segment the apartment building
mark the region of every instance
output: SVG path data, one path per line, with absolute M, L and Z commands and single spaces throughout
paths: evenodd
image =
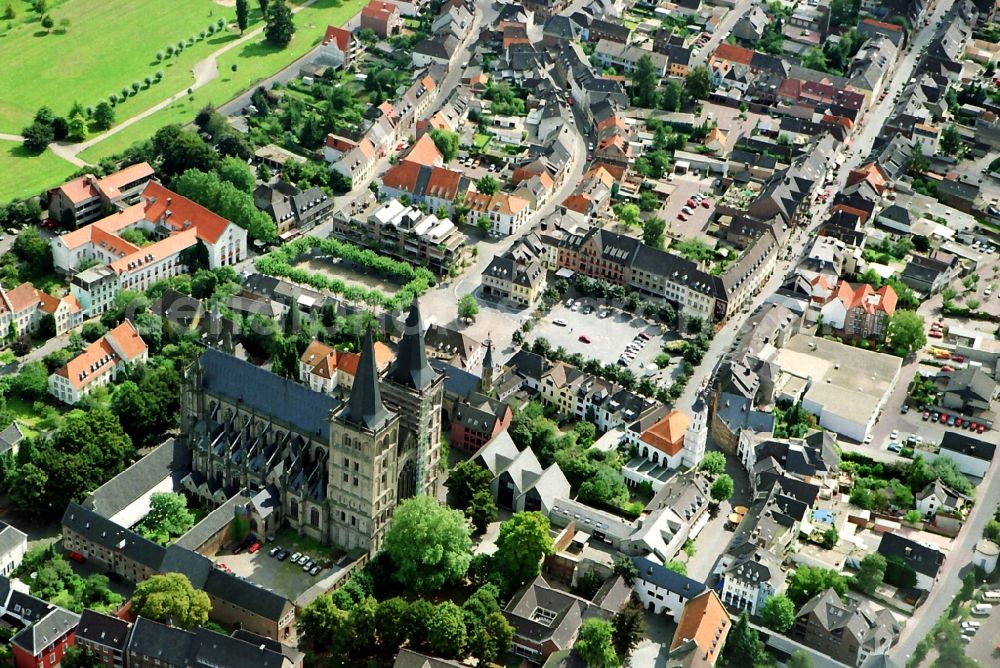
M 79 227 L 104 217 L 114 210 L 124 208 L 136 202 L 141 191 L 154 175 L 153 169 L 148 163 L 142 162 L 125 168 L 101 179 L 90 174 L 77 178 L 49 191 L 48 195 L 49 217 L 66 227 Z
M 70 405 L 75 405 L 96 387 L 107 385 L 126 369 L 127 364 L 138 362 L 145 362 L 149 349 L 130 320 L 124 322 L 88 346 L 83 352 L 50 375 L 48 381 L 49 393 L 59 400 Z

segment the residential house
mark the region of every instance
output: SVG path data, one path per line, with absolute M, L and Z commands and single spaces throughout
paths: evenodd
M 77 178 L 49 191 L 48 196 L 48 207 L 49 217 L 67 227 L 79 227 L 104 217 L 116 210 L 120 210 L 137 202 L 139 194 L 155 174 L 152 168 L 146 161 L 126 167 L 119 171 L 99 179 L 90 174 Z
M 463 333 L 443 325 L 432 323 L 427 329 L 425 337 L 425 344 L 429 353 L 436 358 L 449 361 L 465 371 L 472 372 L 477 372 L 481 370 L 487 347 Z
M 511 301 L 526 307 L 531 308 L 546 286 L 546 273 L 542 258 L 534 254 L 524 255 L 517 253 L 515 248 L 502 255 L 494 256 L 482 275 L 482 288 L 484 296 Z
M 366 137 L 357 142 L 329 135 L 327 138 L 324 153 L 327 162 L 331 163 L 331 171 L 335 172 L 348 182 L 353 183 L 362 183 L 368 180 L 372 175 L 373 170 L 378 161 L 379 154 L 372 142 Z
M 434 64 L 442 65 L 446 67 L 450 65 L 453 58 L 458 49 L 460 42 L 458 38 L 451 34 L 443 35 L 438 35 L 422 40 L 415 45 L 411 53 L 413 65 L 418 68 Z
M 976 417 L 983 413 L 990 411 L 990 405 L 997 392 L 997 382 L 986 373 L 982 367 L 967 366 L 950 372 L 943 372 L 938 376 L 944 380 L 943 394 L 940 400 L 942 406 L 953 411 L 959 412 L 967 416 Z
M 645 607 L 651 612 L 658 614 L 667 613 L 677 624 L 682 617 L 684 608 L 689 601 L 703 594 L 707 588 L 705 584 L 687 577 L 667 568 L 663 565 L 643 556 L 633 556 L 632 561 L 638 573 L 633 585 L 633 591 Z
M 362 10 L 360 18 L 360 29 L 372 29 L 380 37 L 388 37 L 402 31 L 403 21 L 398 7 L 392 3 L 381 0 L 372 0 Z
M 469 209 L 466 219 L 467 224 L 476 225 L 480 217 L 484 217 L 491 223 L 490 233 L 497 236 L 505 237 L 516 233 L 528 222 L 531 212 L 528 202 L 516 196 L 501 192 L 497 192 L 492 195 L 481 193 L 469 192 L 465 199 L 465 206 Z
M 339 213 L 333 218 L 332 236 L 354 243 L 360 242 L 383 253 L 427 268 L 438 274 L 447 274 L 452 268 L 460 265 L 465 253 L 465 237 L 451 221 L 431 213 L 424 213 L 414 206 L 406 206 L 396 199 L 392 199 L 362 216 L 347 218 L 345 211 Z M 433 190 L 436 195 L 443 195 L 443 191 Z
M 669 662 L 678 662 L 683 666 L 703 666 L 709 668 L 715 665 L 724 646 L 732 625 L 729 615 L 715 591 L 707 590 L 686 602 L 670 645 Z
M 147 358 L 148 348 L 131 321 L 125 321 L 90 345 L 76 357 L 50 375 L 48 381 L 49 393 L 59 400 L 70 405 L 75 405 L 96 387 L 107 385 L 125 371 L 128 365 L 135 362 L 145 362 Z
M 300 357 L 298 375 L 299 380 L 309 386 L 312 390 L 332 395 L 348 391 L 352 388 L 360 357 L 359 352 L 339 351 L 317 340 L 313 340 Z M 373 347 L 377 369 L 380 374 L 387 369 L 394 358 L 392 350 L 382 342 L 374 342 Z
M 608 21 L 600 19 L 589 20 L 587 40 L 591 42 L 599 42 L 603 40 L 624 44 L 628 43 L 631 32 L 629 28 L 623 23 Z M 581 16 L 578 12 L 574 17 Z
M 762 38 L 765 31 L 770 22 L 768 15 L 763 10 L 760 6 L 753 6 L 749 11 L 745 13 L 737 20 L 732 29 L 732 34 L 738 43 L 742 45 L 752 47 Z
M 957 465 L 959 470 L 966 475 L 982 479 L 991 465 L 996 448 L 996 444 L 949 429 L 945 431 L 940 443 L 940 447 L 937 456 L 946 457 L 953 460 Z
M 900 276 L 900 280 L 910 288 L 922 295 L 932 295 L 941 291 L 950 281 L 954 274 L 952 265 L 947 262 L 915 254 L 911 254 L 906 266 Z
M 125 656 L 133 625 L 128 621 L 87 609 L 82 612 L 75 633 L 75 645 L 82 650 L 91 654 L 103 665 L 109 668 L 122 668 L 127 665 Z
M 0 575 L 7 578 L 11 577 L 13 572 L 20 564 L 27 549 L 27 534 L 4 522 L 0 522 Z
M 352 52 L 354 48 L 354 40 L 351 32 L 340 27 L 328 26 L 317 55 L 317 62 L 337 68 L 344 68 L 350 64 Z
M 769 551 L 764 549 L 755 549 L 736 558 L 723 575 L 722 601 L 728 606 L 740 611 L 745 610 L 752 616 L 757 615 L 768 599 L 778 593 L 783 587 L 785 574 L 779 559 Z
M 982 202 L 981 189 L 979 185 L 968 180 L 946 178 L 938 182 L 937 197 L 943 203 L 967 214 L 976 215 L 982 208 Z
M 666 55 L 650 51 L 630 44 L 603 39 L 597 43 L 594 53 L 599 63 L 604 67 L 613 67 L 617 71 L 630 74 L 635 71 L 638 61 L 644 57 L 649 58 L 655 71 L 660 78 L 666 75 L 669 60 Z
M 68 648 L 75 644 L 75 631 L 79 619 L 78 615 L 60 607 L 34 599 L 39 608 L 33 613 L 38 616 L 10 639 L 15 668 L 56 668 L 60 663 Z
M 82 325 L 84 318 L 84 312 L 77 298 L 71 294 L 61 298 L 57 298 L 38 290 L 39 304 L 38 308 L 41 314 L 51 316 L 54 323 L 56 336 L 60 336 Z
M 837 283 L 829 300 L 821 309 L 822 323 L 849 338 L 883 341 L 886 336 L 890 319 L 895 312 L 897 297 L 895 292 L 891 286 L 883 286 L 877 291 L 867 284 L 861 284 L 854 288 L 847 282 L 842 280 Z
M 384 173 L 379 187 L 380 197 L 388 199 L 396 199 L 406 196 L 412 204 L 425 203 L 429 212 L 437 212 L 444 209 L 450 217 L 454 210 L 454 203 L 461 191 L 462 177 L 460 173 L 444 167 L 428 166 L 409 160 L 404 160 L 391 167 Z
M 557 500 L 570 496 L 570 484 L 557 464 L 553 463 L 547 468 L 542 467 L 530 447 L 519 451 L 508 434 L 504 430 L 475 452 L 473 459 L 490 471 L 493 477 L 490 488 L 499 508 L 514 512 L 538 511 L 548 516 L 556 505 Z
M 16 456 L 19 446 L 25 435 L 15 419 L 11 424 L 0 432 L 0 456 L 10 453 L 12 455 Z
M 262 184 L 255 189 L 253 194 L 255 206 L 269 215 L 276 222 L 278 235 L 282 236 L 294 231 L 306 231 L 328 220 L 333 214 L 334 200 L 316 186 L 302 192 L 295 186 L 284 181 L 278 181 L 272 184 Z
M 921 543 L 893 532 L 883 533 L 877 551 L 888 560 L 898 560 L 913 570 L 916 575 L 916 588 L 927 592 L 934 586 L 946 556 L 940 550 L 927 544 Z
M 916 495 L 916 507 L 925 518 L 931 518 L 939 512 L 954 513 L 963 510 L 970 501 L 968 497 L 944 485 L 939 479 L 935 479 Z
M 798 610 L 794 624 L 787 634 L 794 640 L 849 666 L 869 665 L 869 658 L 885 655 L 898 638 L 900 625 L 889 610 L 876 608 L 871 601 L 858 601 L 851 598 L 842 598 L 831 588 L 816 595 Z
M 591 601 L 553 588 L 540 575 L 517 591 L 502 612 L 514 629 L 512 650 L 515 655 L 536 665 L 541 665 L 554 652 L 571 648 L 584 621 L 591 618 L 610 620 L 627 600 L 630 593 L 620 577 L 605 584 Z

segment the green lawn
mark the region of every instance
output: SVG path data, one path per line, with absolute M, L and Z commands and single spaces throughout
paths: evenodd
M 31 196 L 60 183 L 77 170 L 74 165 L 60 158 L 48 150 L 37 156 L 32 155 L 23 149 L 19 143 L 4 141 L 0 141 L 0 202 L 5 202 L 11 199 Z
M 481 151 L 488 145 L 492 138 L 491 136 L 486 134 L 476 133 L 474 136 L 474 142 L 473 144 L 475 148 Z
M 125 118 L 149 107 L 179 90 L 191 79 L 191 67 L 197 61 L 238 35 L 234 32 L 217 33 L 184 49 L 181 55 L 159 63 L 154 56 L 168 45 L 199 37 L 199 33 L 221 17 L 234 22 L 235 10 L 208 0 L 172 0 L 166 3 L 153 0 L 68 0 L 49 12 L 57 25 L 64 18 L 71 22 L 64 35 L 56 31 L 46 34 L 35 17 L 17 26 L 0 39 L 0 60 L 4 68 L 4 84 L 0 99 L 0 131 L 15 133 L 29 123 L 38 106 L 49 105 L 56 114 L 66 114 L 75 100 L 87 107 L 162 69 L 165 78 L 147 90 L 143 90 L 116 108 L 117 118 Z M 15 2 L 22 18 L 33 14 L 25 2 Z
M 278 49 L 265 42 L 262 36 L 224 54 L 218 60 L 220 77 L 186 97 L 99 143 L 80 154 L 82 159 L 93 163 L 105 157 L 118 153 L 137 141 L 150 137 L 158 128 L 171 123 L 186 123 L 191 121 L 198 110 L 208 104 L 218 106 L 230 100 L 256 83 L 272 75 L 306 53 L 320 41 L 329 25 L 343 25 L 366 4 L 366 0 L 319 0 L 295 15 L 296 32 L 292 42 L 286 49 Z M 237 65 L 237 71 L 232 71 L 232 65 Z
M 48 412 L 48 416 L 43 415 L 36 411 L 33 403 L 19 397 L 9 396 L 6 399 L 6 406 L 10 410 L 26 436 L 34 436 L 41 432 L 50 430 L 58 426 L 61 420 L 61 412 L 57 409 L 46 403 L 44 410 Z

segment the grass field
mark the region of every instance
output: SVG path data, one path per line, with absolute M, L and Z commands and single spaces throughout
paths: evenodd
M 15 133 L 29 123 L 36 109 L 43 105 L 50 106 L 57 115 L 66 114 L 75 100 L 88 107 L 161 69 L 165 73 L 162 81 L 132 97 L 116 108 L 117 118 L 125 118 L 151 106 L 179 90 L 191 80 L 191 65 L 238 35 L 234 32 L 221 32 L 196 42 L 176 57 L 157 63 L 155 55 L 168 46 L 195 37 L 220 17 L 233 21 L 236 11 L 209 0 L 172 0 L 168 4 L 151 0 L 102 0 L 98 2 L 69 0 L 49 11 L 57 25 L 64 18 L 71 22 L 65 33 L 56 31 L 46 34 L 24 0 L 15 0 L 20 16 L 33 18 L 16 26 L 0 39 L 0 61 L 3 65 L 4 85 L 0 95 L 0 131 Z
M 207 104 L 218 106 L 230 100 L 260 81 L 274 74 L 309 51 L 322 39 L 328 25 L 343 25 L 366 4 L 368 0 L 319 0 L 295 15 L 296 32 L 290 45 L 284 49 L 277 49 L 265 41 L 262 36 L 224 54 L 218 58 L 219 77 L 180 100 L 84 151 L 80 155 L 81 159 L 92 163 L 121 151 L 137 141 L 150 137 L 158 128 L 171 123 L 186 123 L 192 121 L 195 114 Z M 237 65 L 237 71 L 232 71 L 232 65 Z
M 0 203 L 15 198 L 20 198 L 34 195 L 65 180 L 71 174 L 77 170 L 75 166 L 47 150 L 38 156 L 34 156 L 23 149 L 19 143 L 0 140 Z

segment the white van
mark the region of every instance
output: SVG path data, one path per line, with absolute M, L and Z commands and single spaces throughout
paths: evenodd
M 982 600 L 993 603 L 1000 602 L 1000 590 L 990 590 L 992 591 L 987 591 L 982 594 Z
M 993 607 L 991 604 L 981 604 L 976 605 L 972 607 L 971 611 L 973 615 L 980 616 L 986 616 L 990 615 Z

